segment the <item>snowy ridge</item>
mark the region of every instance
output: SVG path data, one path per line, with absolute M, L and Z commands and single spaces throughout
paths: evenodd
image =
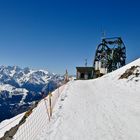
M 46 108 L 47 109 L 49 109 L 48 100 L 42 100 L 37 107 L 33 110 L 32 114 L 28 117 L 25 123 L 19 129 L 13 139 L 22 140 L 61 140 L 99 140 L 140 140 L 140 92 L 140 81 L 128 80 L 132 78 L 131 76 L 126 79 L 120 79 L 120 76 L 125 73 L 127 69 L 129 69 L 133 66 L 137 66 L 137 72 L 139 71 L 140 59 L 139 59 L 115 71 L 100 78 L 92 80 L 84 81 L 71 81 L 63 87 L 63 89 L 58 92 L 59 88 L 53 92 L 54 99 L 52 96 L 54 105 L 53 109 L 53 113 L 50 123 Z M 45 101 L 47 104 L 47 108 L 45 106 Z M 140 78 L 140 74 L 136 78 Z
M 19 105 L 24 104 L 24 101 L 29 91 L 24 88 L 15 88 L 15 87 L 8 84 L 4 84 L 0 85 L 0 91 L 1 93 L 7 91 L 9 92 L 9 94 L 7 98 L 12 98 L 13 95 L 16 95 L 14 96 L 18 95 L 22 95 L 22 99 L 20 101 Z M 1 94 L 0 96 L 1 98 Z
M 23 88 L 15 88 L 15 87 L 8 84 L 3 84 L 1 85 L 0 86 L 0 92 L 3 91 L 7 91 L 11 93 L 12 94 L 14 94 L 14 91 L 21 93 L 27 93 L 29 91 Z
M 0 138 L 4 136 L 5 135 L 3 134 L 11 128 L 18 124 L 24 115 L 24 113 L 23 113 L 19 115 L 18 115 L 15 117 L 8 120 L 6 120 L 0 123 Z
M 43 90 L 47 96 L 48 92 L 48 91 L 52 91 L 56 89 L 62 82 L 64 77 L 56 74 L 53 74 L 44 69 L 44 70 L 38 69 L 40 70 L 31 69 L 27 67 L 25 68 L 21 68 L 17 66 L 0 66 L 0 112 L 2 112 L 0 115 L 0 122 L 8 118 L 10 118 L 18 114 L 26 111 L 34 101 L 42 99 L 41 91 L 42 92 Z
M 13 85 L 20 86 L 20 87 L 24 86 L 25 83 L 42 84 L 48 83 L 49 80 L 52 79 L 56 80 L 57 77 L 58 79 L 59 80 L 64 78 L 58 75 L 54 74 L 53 74 L 49 72 L 46 70 L 38 70 L 27 68 L 29 67 L 23 68 L 23 69 L 17 66 L 0 66 L 0 83 L 4 83 L 3 84 L 7 83 L 7 84 L 11 83 Z

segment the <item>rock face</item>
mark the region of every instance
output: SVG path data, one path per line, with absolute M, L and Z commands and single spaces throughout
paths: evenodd
M 57 88 L 59 84 L 61 84 L 63 80 L 63 76 L 58 75 L 54 74 L 51 73 L 46 70 L 34 70 L 27 67 L 23 69 L 17 66 L 1 66 L 0 69 L 0 115 L 0 122 L 5 119 L 11 118 L 12 117 L 22 112 L 27 110 L 32 104 L 34 101 L 39 100 L 42 98 L 41 92 L 44 91 L 47 96 L 48 92 L 53 90 Z
M 127 79 L 128 81 L 135 80 L 135 82 L 138 82 L 140 80 L 139 75 L 140 77 L 140 66 L 132 66 L 132 67 L 128 69 L 121 75 L 119 79 Z

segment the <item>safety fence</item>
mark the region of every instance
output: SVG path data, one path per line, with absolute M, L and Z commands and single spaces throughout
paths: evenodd
M 48 124 L 51 120 L 52 113 L 55 105 L 59 97 L 64 90 L 65 88 L 65 84 L 63 85 L 55 90 L 55 91 L 51 93 L 37 104 L 37 107 L 33 108 L 26 112 L 22 119 L 20 120 L 19 124 L 18 124 L 14 126 L 8 131 L 7 131 L 3 137 L 4 138 L 0 138 L 0 140 L 6 140 L 4 139 L 8 138 L 8 140 L 12 139 L 17 140 L 33 140 L 37 139 L 36 137 Z M 9 122 L 7 125 L 9 125 L 15 121 L 17 120 L 12 120 L 12 122 Z M 6 125 L 5 126 L 1 128 L 0 127 L 0 131 L 2 131 Z

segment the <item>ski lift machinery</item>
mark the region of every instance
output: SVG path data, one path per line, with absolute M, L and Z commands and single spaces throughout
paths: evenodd
M 103 38 L 102 41 L 97 47 L 94 60 L 93 64 L 95 71 L 95 75 L 99 75 L 97 74 L 103 75 L 109 72 L 111 72 L 125 65 L 126 63 L 126 48 L 121 38 L 122 37 L 116 37 L 112 38 Z

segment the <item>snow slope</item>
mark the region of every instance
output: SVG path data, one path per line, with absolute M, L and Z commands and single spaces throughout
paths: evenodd
M 24 113 L 23 113 L 21 114 L 20 114 L 15 117 L 8 120 L 6 120 L 0 123 L 0 139 L 4 134 L 4 133 L 14 126 L 18 124 L 24 115 Z
M 53 109 L 53 113 L 50 123 L 49 120 L 48 114 L 47 112 L 49 108 L 48 105 L 48 99 L 41 101 L 37 107 L 33 110 L 32 114 L 28 117 L 26 121 L 19 129 L 13 139 L 22 140 L 140 140 L 140 73 L 140 59 L 139 59 L 115 71 L 100 78 L 92 80 L 84 81 L 71 81 L 67 84 L 53 92 L 52 101 L 54 107 Z M 138 66 L 128 78 L 120 79 L 121 75 L 133 66 Z M 47 105 L 47 110 L 46 108 L 45 101 Z M 137 75 L 134 74 L 137 73 Z

